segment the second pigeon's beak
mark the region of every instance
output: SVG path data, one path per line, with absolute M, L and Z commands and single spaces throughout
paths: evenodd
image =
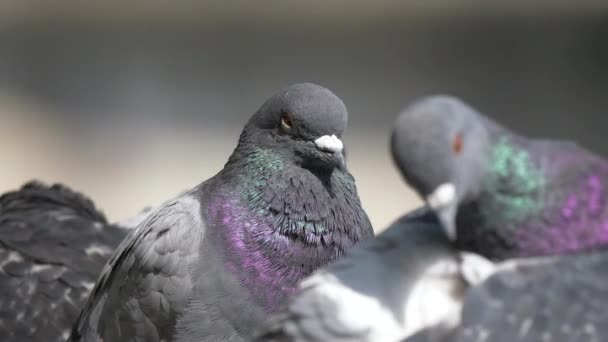
M 337 167 L 341 170 L 344 170 L 346 166 L 343 151 L 343 144 L 341 140 L 335 135 L 325 135 L 318 138 L 314 141 L 315 146 L 320 151 L 332 154 Z
M 455 241 L 457 237 L 457 231 L 455 219 L 456 219 L 457 207 L 458 206 L 455 186 L 451 183 L 443 183 L 436 188 L 433 192 L 426 197 L 426 203 L 437 215 L 446 235 L 451 241 Z

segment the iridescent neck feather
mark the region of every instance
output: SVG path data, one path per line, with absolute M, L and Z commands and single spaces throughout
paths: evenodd
M 608 244 L 608 211 L 606 207 L 606 186 L 604 180 L 608 178 L 608 165 L 600 159 L 575 145 L 557 142 L 526 140 L 517 136 L 503 135 L 498 137 L 493 145 L 490 160 L 486 174 L 482 181 L 482 190 L 475 200 L 462 204 L 457 220 L 459 238 L 464 246 L 495 259 L 502 259 L 512 257 L 561 254 L 580 251 Z
M 359 240 L 372 235 L 371 225 L 360 205 L 353 179 L 349 174 L 337 170 L 327 175 L 318 175 L 289 162 L 286 157 L 277 152 L 254 147 L 236 159 L 243 161 L 228 166 L 223 172 L 232 173 L 225 179 L 232 179 L 229 192 L 214 195 L 209 206 L 208 216 L 211 222 L 222 226 L 219 237 L 225 251 L 225 266 L 253 296 L 262 305 L 269 311 L 273 311 L 281 305 L 286 297 L 295 291 L 299 281 L 308 274 L 338 257 Z

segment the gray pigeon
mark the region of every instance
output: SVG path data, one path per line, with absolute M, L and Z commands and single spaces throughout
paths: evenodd
M 371 224 L 361 206 L 353 177 L 347 171 L 340 138 L 347 125 L 347 111 L 342 101 L 327 89 L 313 84 L 296 84 L 283 89 L 266 101 L 245 126 L 235 150 L 222 170 L 215 176 L 156 210 L 124 240 L 103 271 L 86 306 L 72 332 L 70 340 L 99 341 L 238 341 L 247 336 L 271 313 L 281 308 L 287 297 L 294 292 L 299 281 L 316 269 L 337 258 L 356 243 L 373 235 Z
M 435 327 L 429 328 L 404 341 L 411 342 L 529 342 L 546 341 L 559 342 L 580 341 L 597 342 L 604 341 L 608 333 L 608 290 L 606 286 L 608 279 L 608 253 L 603 252 L 575 255 L 516 259 L 500 263 L 495 267 L 494 274 L 485 281 L 467 290 L 458 324 L 449 331 Z
M 608 162 L 570 142 L 530 139 L 514 133 L 492 121 L 458 99 L 447 96 L 432 96 L 418 101 L 404 110 L 398 117 L 392 139 L 393 152 L 404 177 L 439 215 L 450 237 L 455 240 L 459 248 L 481 254 L 493 260 L 503 260 L 513 257 L 560 255 L 599 248 L 608 245 Z
M 110 224 L 89 199 L 60 184 L 49 186 L 36 182 L 30 182 L 18 190 L 4 194 L 0 198 L 0 341 L 65 341 L 103 266 L 128 231 L 122 227 Z
M 459 251 L 447 238 L 437 218 L 431 211 L 425 209 L 404 216 L 377 237 L 362 243 L 347 252 L 345 256 L 301 282 L 299 292 L 292 297 L 288 306 L 266 322 L 252 340 L 256 342 L 310 342 L 333 341 L 366 342 L 488 342 L 585 341 L 598 342 L 608 335 L 608 290 L 605 285 L 608 280 L 608 254 L 602 253 L 514 259 L 495 264 L 476 254 Z
M 334 263 L 316 272 L 300 284 L 299 293 L 293 297 L 285 310 L 270 319 L 255 336 L 255 341 L 286 342 L 354 341 L 361 342 L 375 342 L 398 341 L 428 327 L 438 327 L 431 331 L 434 337 L 441 337 L 458 323 L 459 312 L 463 295 L 471 280 L 477 282 L 475 261 L 463 263 L 474 256 L 458 253 L 445 236 L 437 218 L 430 210 L 424 208 L 401 217 L 376 238 L 363 242 Z M 460 268 L 465 265 L 473 265 L 470 272 Z

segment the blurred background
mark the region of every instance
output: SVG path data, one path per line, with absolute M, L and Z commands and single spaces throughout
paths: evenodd
M 448 93 L 460 96 L 488 115 L 527 135 L 572 139 L 599 153 L 608 154 L 606 131 L 608 121 L 608 1 L 374 1 L 350 0 L 286 2 L 282 1 L 189 2 L 166 1 L 124 2 L 114 0 L 93 2 L 54 2 L 4 1 L 0 4 L 0 193 L 10 190 L 33 178 L 51 182 L 63 182 L 90 196 L 112 221 L 126 218 L 148 205 L 155 205 L 210 177 L 223 167 L 246 120 L 272 92 L 292 83 L 313 82 L 328 87 L 345 101 L 351 116 L 345 142 L 349 151 L 349 167 L 356 179 L 364 205 L 378 231 L 402 213 L 421 203 L 400 179 L 389 157 L 388 138 L 395 115 L 410 101 L 427 94 Z

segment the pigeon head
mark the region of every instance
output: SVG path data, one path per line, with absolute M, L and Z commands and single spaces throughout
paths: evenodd
M 302 83 L 289 86 L 281 90 L 268 99 L 251 118 L 246 126 L 240 141 L 246 140 L 248 144 L 260 148 L 271 150 L 281 154 L 283 158 L 302 167 L 310 169 L 331 170 L 335 168 L 345 170 L 345 164 L 341 137 L 347 125 L 348 113 L 344 103 L 328 89 L 314 84 Z
M 458 99 L 448 96 L 432 96 L 420 100 L 403 110 L 398 117 L 391 138 L 391 147 L 393 158 L 405 179 L 438 215 L 450 240 L 456 239 L 456 217 L 459 204 L 473 198 L 480 190 L 480 184 L 490 157 L 489 138 L 483 119 L 476 111 Z

